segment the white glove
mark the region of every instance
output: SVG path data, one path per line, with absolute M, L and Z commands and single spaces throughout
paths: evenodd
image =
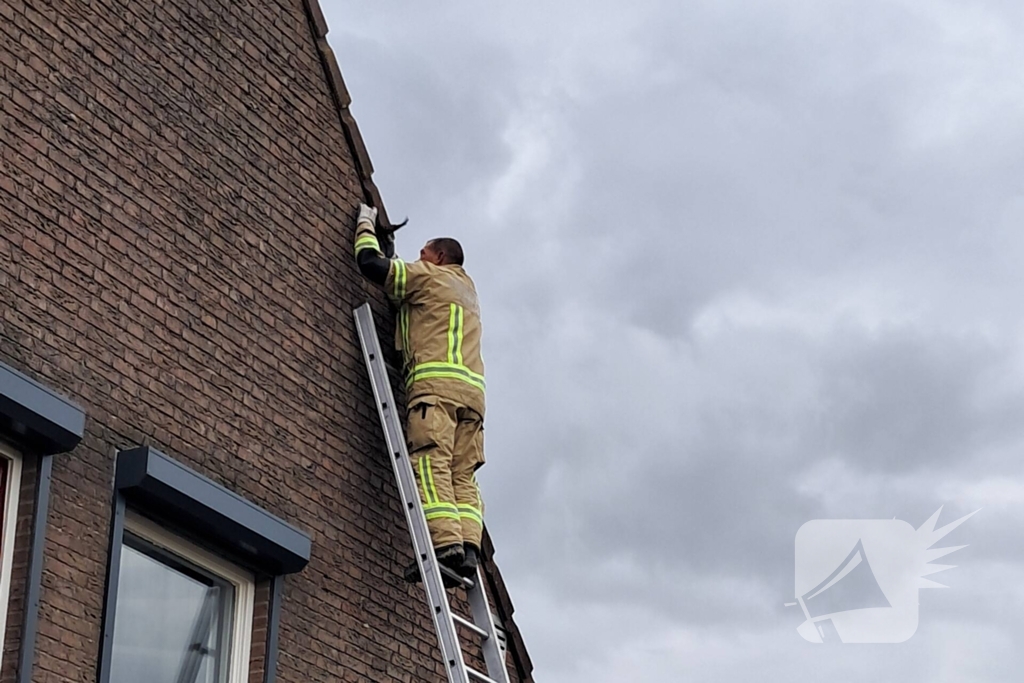
M 378 210 L 365 204 L 360 204 L 360 209 L 357 221 L 357 225 L 359 223 L 368 222 L 371 226 L 375 226 L 378 213 Z

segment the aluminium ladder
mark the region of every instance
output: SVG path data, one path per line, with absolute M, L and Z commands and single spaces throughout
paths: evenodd
M 472 579 L 462 577 L 441 566 L 436 558 L 423 511 L 398 412 L 369 304 L 364 304 L 354 311 L 355 321 L 384 433 L 385 441 L 395 473 L 404 510 L 432 617 L 436 629 L 449 683 L 509 683 L 508 677 L 496 630 L 482 581 L 481 568 Z M 456 625 L 460 625 L 479 636 L 487 671 L 486 675 L 466 665 Z M 466 590 L 472 614 L 472 621 L 452 613 L 441 572 L 459 582 Z

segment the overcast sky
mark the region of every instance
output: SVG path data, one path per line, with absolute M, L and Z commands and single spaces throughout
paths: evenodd
M 488 382 L 487 467 L 481 472 L 489 524 L 540 683 L 695 681 L 1018 681 L 1024 660 L 1024 397 L 1024 78 L 1024 4 L 1007 0 L 784 0 L 431 2 L 321 0 L 390 216 L 412 220 L 399 235 L 399 253 L 411 259 L 429 236 L 452 235 L 462 240 L 483 305 Z M 939 545 L 971 545 L 942 561 L 959 567 L 931 577 L 951 588 L 920 591 L 920 628 L 910 641 L 896 645 L 811 645 L 796 634 L 803 617 L 794 595 L 794 538 L 802 523 L 814 519 L 902 519 L 917 528 L 943 504 L 941 523 L 983 509 Z

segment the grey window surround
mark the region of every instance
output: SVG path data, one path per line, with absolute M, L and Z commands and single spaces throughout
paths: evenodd
M 72 451 L 84 435 L 85 413 L 81 408 L 71 401 L 14 369 L 0 362 L 0 430 L 27 452 L 39 455 L 50 455 Z
M 133 508 L 150 517 L 197 540 L 234 562 L 263 575 L 274 576 L 298 572 L 308 563 L 311 550 L 310 537 L 286 522 L 151 447 L 144 446 L 119 452 L 116 465 L 115 488 Z
M 32 679 L 40 596 L 53 455 L 72 451 L 84 437 L 85 413 L 78 405 L 0 361 L 0 436 L 8 440 L 20 450 L 24 457 L 37 457 L 37 473 L 33 504 L 33 520 L 29 540 L 29 556 L 24 601 L 23 617 L 16 678 L 16 683 L 29 683 Z

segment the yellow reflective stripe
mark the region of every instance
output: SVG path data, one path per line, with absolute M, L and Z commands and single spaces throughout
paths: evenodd
M 425 516 L 427 520 L 441 518 L 445 518 L 457 520 L 462 520 L 457 507 L 453 504 L 447 503 L 433 503 L 423 507 Z
M 446 518 L 461 521 L 460 515 L 456 512 L 442 511 L 434 512 L 425 513 L 425 519 L 430 520 L 440 518 Z
M 429 506 L 432 502 L 430 489 L 428 485 L 429 470 L 424 456 L 420 456 L 418 463 L 418 471 L 420 483 L 426 504 L 424 507 Z
M 434 480 L 430 456 L 426 454 L 426 463 L 430 492 L 432 496 L 434 503 L 439 503 L 439 499 Z
M 418 373 L 422 371 L 455 371 L 482 382 L 484 381 L 484 376 L 471 370 L 466 366 L 443 362 L 425 362 L 415 366 L 411 372 Z
M 464 338 L 464 311 L 463 307 L 451 302 L 449 313 L 448 340 L 448 348 L 447 359 L 449 364 L 456 365 L 460 367 L 464 367 L 464 361 L 462 349 Z
M 458 509 L 456 505 L 449 503 L 431 503 L 433 504 L 424 505 L 423 509 L 426 511 L 436 511 L 445 510 L 453 512 L 458 512 Z
M 484 383 L 470 378 L 463 374 L 454 372 L 438 371 L 432 371 L 430 372 L 418 373 L 406 382 L 410 386 L 413 382 L 432 379 L 449 379 L 458 380 L 468 384 L 482 391 L 486 390 Z
M 461 366 L 464 366 L 463 352 L 462 352 L 464 337 L 464 310 L 462 306 L 456 306 L 456 313 L 455 354 L 454 362 Z
M 483 376 L 472 371 L 467 367 L 450 363 L 438 362 L 430 362 L 415 366 L 411 371 L 406 381 L 407 387 L 416 381 L 435 378 L 456 379 L 467 383 L 481 390 L 485 390 L 485 381 Z
M 459 504 L 458 506 L 461 519 L 470 519 L 479 522 L 482 526 L 483 522 L 483 512 L 474 506 L 466 504 Z
M 393 295 L 396 300 L 400 301 L 404 298 L 406 290 L 406 263 L 400 259 L 393 259 L 394 269 L 394 291 Z
M 454 364 L 455 362 L 455 329 L 457 322 L 457 305 L 452 302 L 449 306 L 449 322 L 447 334 L 448 338 L 447 357 L 449 363 Z
M 408 305 L 403 305 L 400 310 L 399 315 L 399 325 L 402 342 L 403 352 L 403 357 L 407 363 L 411 355 L 409 332 L 409 309 Z
M 356 240 L 355 245 L 355 251 L 357 254 L 364 249 L 370 248 L 380 253 L 380 250 L 379 242 L 375 236 L 371 235 L 364 235 Z
M 405 348 L 409 350 L 408 353 L 410 359 L 412 356 L 410 330 L 410 311 L 408 307 L 405 307 L 405 327 L 404 332 L 405 336 L 404 341 Z

